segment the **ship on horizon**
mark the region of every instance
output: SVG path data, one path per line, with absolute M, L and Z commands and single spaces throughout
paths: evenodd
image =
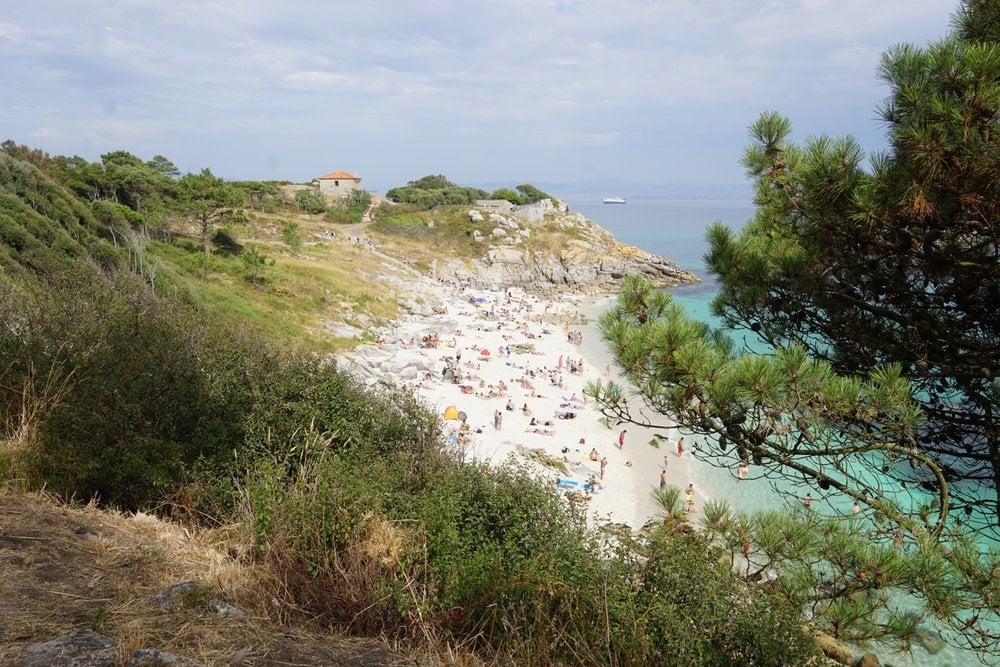
M 626 204 L 626 200 L 624 197 L 616 196 L 606 196 L 602 201 L 603 204 Z

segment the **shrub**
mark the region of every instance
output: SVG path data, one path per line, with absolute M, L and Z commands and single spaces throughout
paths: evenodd
M 1 409 L 9 428 L 26 426 L 13 415 L 23 414 L 23 396 L 38 396 L 29 431 L 38 435 L 27 439 L 23 458 L 30 481 L 67 497 L 90 498 L 127 509 L 148 508 L 203 467 L 218 466 L 241 440 L 248 402 L 237 393 L 253 390 L 242 375 L 252 373 L 258 344 L 245 340 L 242 333 L 204 319 L 190 309 L 158 299 L 133 279 L 125 277 L 93 281 L 72 274 L 52 286 L 9 292 L 5 304 L 10 321 L 19 322 L 16 330 L 5 328 L 0 338 L 3 353 L 18 362 L 5 366 Z M 240 379 L 222 381 L 230 373 Z
M 319 214 L 326 211 L 326 203 L 322 194 L 316 189 L 305 189 L 296 191 L 295 196 L 295 201 L 296 207 L 310 214 Z
M 282 239 L 287 246 L 294 251 L 297 251 L 301 249 L 303 243 L 298 224 L 294 222 L 289 222 L 282 227 Z

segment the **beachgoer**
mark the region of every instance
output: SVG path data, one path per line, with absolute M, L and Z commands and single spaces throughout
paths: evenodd
M 618 447 L 619 449 L 623 449 L 623 447 L 627 430 L 623 430 L 619 433 L 618 440 Z
M 685 496 L 687 511 L 694 511 L 694 494 L 693 483 L 689 483 L 685 491 Z
M 666 470 L 661 470 L 659 481 L 659 487 L 661 490 L 665 488 L 666 484 Z
M 677 443 L 677 456 L 680 457 L 684 454 L 684 439 L 682 436 Z
M 748 473 L 748 466 L 746 462 L 741 462 L 737 469 L 737 479 L 741 480 L 746 478 Z
M 608 462 L 607 457 L 602 457 L 600 461 L 600 479 L 604 479 L 605 472 Z
M 861 512 L 861 508 L 858 502 L 856 501 L 855 501 L 852 508 L 852 514 L 856 515 L 860 513 Z
M 807 509 L 811 508 L 811 503 L 812 501 L 810 492 L 809 494 L 808 492 L 802 500 L 803 506 Z

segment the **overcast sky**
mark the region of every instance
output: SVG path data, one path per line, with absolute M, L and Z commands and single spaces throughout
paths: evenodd
M 746 143 L 746 128 L 763 110 L 774 109 L 790 117 L 798 139 L 818 133 L 854 135 L 868 149 L 883 148 L 884 132 L 873 111 L 888 92 L 876 73 L 881 52 L 902 41 L 922 45 L 944 36 L 958 0 L 434 0 L 316 0 L 5 0 L 0 6 L 0 136 L 50 153 L 98 160 L 102 153 L 125 149 L 144 159 L 164 154 L 184 172 L 207 168 L 228 179 L 280 179 L 302 182 L 336 169 L 358 173 L 367 189 L 381 191 L 428 174 L 444 174 L 461 185 L 503 182 L 560 183 L 608 177 L 653 183 L 727 186 L 746 182 L 737 161 Z

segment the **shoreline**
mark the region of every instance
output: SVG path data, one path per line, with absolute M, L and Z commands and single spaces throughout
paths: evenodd
M 426 313 L 407 316 L 382 329 L 379 344 L 363 346 L 337 360 L 368 374 L 368 386 L 381 382 L 409 387 L 418 399 L 443 418 L 448 407 L 466 415 L 465 445 L 459 442 L 461 420 L 446 420 L 453 454 L 497 467 L 513 462 L 526 465 L 543 480 L 567 482 L 558 486 L 571 502 L 583 502 L 590 528 L 624 524 L 636 530 L 659 513 L 651 498 L 666 460 L 666 483 L 682 490 L 693 483 L 695 512 L 690 522 L 700 524 L 700 510 L 708 500 L 723 500 L 735 511 L 750 511 L 781 505 L 783 501 L 767 479 L 736 480 L 735 472 L 697 460 L 694 453 L 706 445 L 693 435 L 679 433 L 666 416 L 658 415 L 662 447 L 650 446 L 654 430 L 631 424 L 606 426 L 594 404 L 584 401 L 583 387 L 589 379 L 610 379 L 618 380 L 630 397 L 635 395 L 614 368 L 610 352 L 600 338 L 597 316 L 613 304 L 616 295 L 569 292 L 541 296 L 518 289 L 487 289 L 428 282 L 428 300 L 436 302 Z M 935 657 L 920 650 L 902 655 L 883 647 L 879 650 L 897 665 L 929 665 L 946 656 L 957 664 L 968 664 L 962 651 L 949 647 Z M 463 373 L 460 381 L 445 380 L 443 371 L 450 367 Z M 600 462 L 588 457 L 593 448 L 608 462 L 601 480 Z M 675 449 L 678 435 L 685 435 L 686 451 L 680 458 Z M 627 430 L 623 449 L 617 446 L 620 429 Z M 584 486 L 594 477 L 597 489 L 591 493 Z M 424 337 L 437 339 L 437 345 L 424 344 Z M 501 414 L 500 428 L 494 427 L 495 414 Z M 582 360 L 583 372 L 570 370 Z M 550 466 L 561 462 L 562 471 Z
M 551 479 L 570 500 L 586 504 L 589 525 L 624 524 L 635 530 L 658 514 L 651 497 L 666 463 L 665 483 L 682 489 L 693 483 L 696 510 L 708 499 L 704 471 L 689 451 L 679 458 L 675 449 L 678 433 L 666 416 L 658 419 L 669 428 L 660 432 L 661 448 L 651 446 L 654 430 L 631 424 L 609 425 L 582 391 L 589 380 L 612 378 L 624 385 L 599 334 L 597 316 L 613 304 L 615 296 L 568 292 L 540 296 L 519 288 L 502 290 L 436 283 L 439 302 L 430 314 L 410 316 L 380 331 L 379 344 L 364 346 L 345 356 L 349 365 L 367 367 L 371 378 L 400 381 L 442 418 L 464 413 L 466 420 L 446 419 L 452 451 L 459 456 L 501 467 L 512 460 L 526 463 L 543 479 Z M 618 448 L 619 431 L 625 430 L 624 447 Z M 601 459 L 606 459 L 602 478 Z

